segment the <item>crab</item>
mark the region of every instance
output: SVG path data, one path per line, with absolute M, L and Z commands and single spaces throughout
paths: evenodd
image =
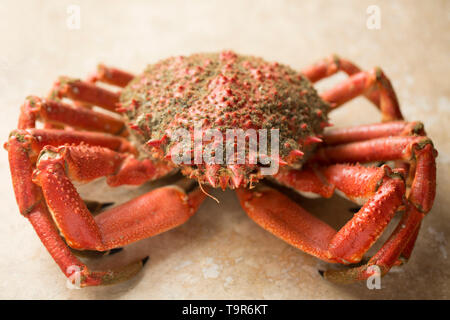
M 116 269 L 93 271 L 77 256 L 84 251 L 108 252 L 139 240 L 157 235 L 185 223 L 197 210 L 206 197 L 208 188 L 235 189 L 243 211 L 260 226 L 289 244 L 324 261 L 350 266 L 320 272 L 324 278 L 338 282 L 350 282 L 367 279 L 377 271 L 384 275 L 393 267 L 405 263 L 411 255 L 423 217 L 430 211 L 435 197 L 436 173 L 435 158 L 437 154 L 421 123 L 404 121 L 393 86 L 379 67 L 365 72 L 351 62 L 334 55 L 298 72 L 285 65 L 227 51 L 217 53 L 172 57 L 151 65 L 139 76 L 115 68 L 99 65 L 98 70 L 85 80 L 62 77 L 56 82 L 47 98 L 29 96 L 22 105 L 18 125 L 5 144 L 8 153 L 14 191 L 21 214 L 29 220 L 45 247 L 68 278 L 78 275 L 81 286 L 106 285 L 129 279 L 143 267 L 146 258 Z M 279 129 L 279 153 L 266 155 L 280 167 L 268 177 L 261 173 L 268 163 L 246 161 L 242 163 L 174 162 L 177 148 L 176 130 L 182 128 L 191 133 L 198 122 L 201 126 L 200 138 L 210 129 L 224 131 Z M 118 206 L 94 213 L 78 193 L 74 182 L 86 183 L 104 177 L 109 186 L 138 185 L 161 178 L 178 171 L 192 182 L 189 186 L 171 185 L 158 188 Z M 277 188 L 276 184 L 292 189 L 303 195 L 330 198 L 335 192 L 362 206 L 346 224 L 338 231 L 308 212 Z M 381 111 L 382 121 L 374 124 L 334 129 L 329 127 L 328 114 L 357 96 L 365 96 Z M 401 218 L 396 228 L 377 253 L 367 260 L 364 255 L 384 231 L 396 212 L 401 212 Z M 313 83 L 341 71 L 349 75 L 345 80 L 320 94 L 313 88 Z M 193 159 L 195 151 L 190 140 L 185 156 Z M 225 142 L 234 147 L 234 138 Z M 207 145 L 201 145 L 200 151 L 206 152 Z M 44 124 L 36 128 L 38 119 Z

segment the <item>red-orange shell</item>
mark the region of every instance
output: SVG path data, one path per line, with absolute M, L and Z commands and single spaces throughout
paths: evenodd
M 133 136 L 138 143 L 147 147 L 141 148 L 147 156 L 159 156 L 165 160 L 175 142 L 170 138 L 175 129 L 183 128 L 193 131 L 195 123 L 201 125 L 203 130 L 214 128 L 225 133 L 227 129 L 280 129 L 280 159 L 288 164 L 300 166 L 306 156 L 300 157 L 297 149 L 307 154 L 311 148 L 311 138 L 321 134 L 326 123 L 329 106 L 320 98 L 310 82 L 302 75 L 289 67 L 275 62 L 268 62 L 260 58 L 235 54 L 229 50 L 220 53 L 204 54 L 195 54 L 185 57 L 172 57 L 151 65 L 124 89 L 121 96 L 121 108 L 124 112 Z M 214 168 L 214 179 L 222 177 L 234 179 L 237 175 L 242 176 L 243 185 L 258 178 L 258 165 L 244 165 L 231 168 L 225 164 Z M 183 165 L 183 173 L 208 184 L 207 171 L 212 169 L 202 164 L 195 165 Z

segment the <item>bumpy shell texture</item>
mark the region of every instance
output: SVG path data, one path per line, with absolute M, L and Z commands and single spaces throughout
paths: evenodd
M 130 129 L 133 139 L 140 147 L 142 157 L 158 158 L 164 161 L 172 161 L 175 145 L 179 153 L 180 139 L 173 134 L 179 129 L 184 129 L 194 134 L 194 126 L 200 127 L 203 136 L 208 129 L 216 129 L 223 133 L 223 164 L 200 162 L 194 160 L 194 141 L 184 142 L 181 153 L 192 155 L 192 163 L 177 164 L 185 175 L 213 186 L 237 188 L 255 182 L 261 178 L 260 170 L 265 164 L 249 162 L 246 158 L 245 163 L 235 164 L 227 163 L 226 143 L 236 143 L 225 138 L 227 130 L 243 129 L 245 133 L 250 129 L 267 129 L 268 143 L 271 136 L 270 129 L 279 129 L 279 156 L 275 159 L 268 144 L 268 155 L 272 160 L 280 160 L 280 164 L 300 167 L 314 147 L 315 137 L 321 134 L 328 122 L 327 115 L 330 106 L 321 99 L 309 81 L 299 73 L 287 66 L 274 62 L 268 62 L 260 58 L 235 54 L 229 50 L 220 53 L 204 54 L 195 54 L 185 57 L 172 57 L 148 66 L 144 73 L 136 77 L 122 92 L 120 109 L 124 114 Z M 207 151 L 218 150 L 218 140 L 209 139 L 210 143 L 217 142 Z M 203 153 L 208 143 L 203 142 Z M 220 156 L 217 152 L 212 155 Z

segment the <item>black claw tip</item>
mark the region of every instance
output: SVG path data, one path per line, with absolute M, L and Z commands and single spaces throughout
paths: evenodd
M 104 202 L 106 203 L 101 203 L 101 209 L 103 209 L 110 206 L 114 205 L 114 202 Z
M 112 255 L 122 251 L 124 249 L 122 248 L 114 248 L 109 251 L 109 255 Z
M 318 274 L 319 273 L 321 277 L 325 277 L 324 276 L 325 271 L 321 270 L 318 270 Z
M 351 213 L 355 213 L 359 212 L 359 210 L 363 207 L 359 206 L 357 207 L 353 207 L 348 209 Z
M 149 256 L 146 257 L 141 260 L 143 266 L 146 264 L 149 259 Z

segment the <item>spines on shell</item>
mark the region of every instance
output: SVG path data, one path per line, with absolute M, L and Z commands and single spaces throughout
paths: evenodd
M 244 129 L 242 130 L 279 129 L 280 134 L 279 155 L 274 161 L 278 161 L 280 166 L 289 165 L 300 167 L 317 144 L 321 142 L 320 137 L 323 130 L 328 124 L 327 114 L 329 107 L 318 95 L 311 83 L 299 73 L 282 64 L 269 62 L 257 57 L 239 55 L 231 51 L 224 51 L 216 54 L 196 54 L 186 57 L 175 57 L 166 59 L 149 66 L 145 72 L 136 78 L 122 91 L 120 110 L 128 120 L 131 133 L 135 140 L 144 146 L 142 150 L 152 157 L 158 157 L 165 161 L 173 161 L 173 148 L 176 142 L 170 137 L 178 129 L 185 129 L 192 133 L 195 125 L 201 125 L 203 133 L 208 129 L 218 129 L 225 137 L 227 130 Z M 230 187 L 235 188 L 246 185 L 260 178 L 259 164 L 251 164 L 247 161 L 243 164 L 221 164 L 213 167 L 202 163 L 198 164 L 194 163 L 181 165 L 183 172 L 202 183 L 207 183 L 215 187 Z M 192 144 L 192 152 L 194 156 L 194 148 Z M 270 144 L 270 132 L 268 138 Z

